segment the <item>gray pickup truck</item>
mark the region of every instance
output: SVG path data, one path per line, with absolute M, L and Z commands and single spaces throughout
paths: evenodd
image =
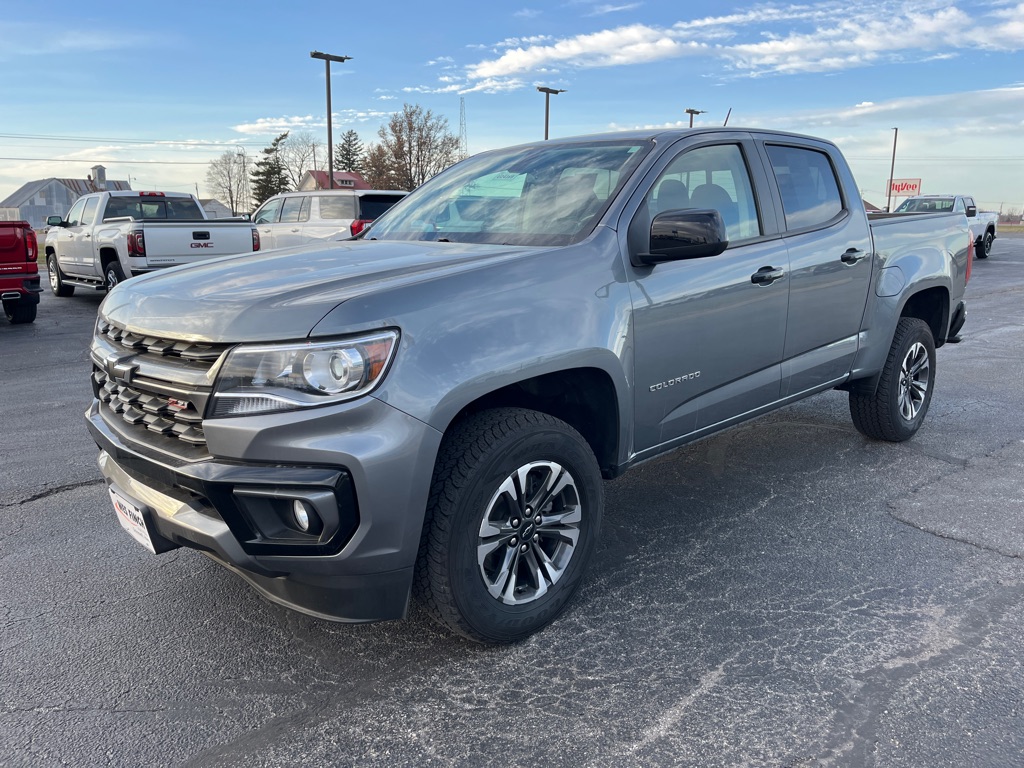
M 935 383 L 936 348 L 954 339 L 963 324 L 972 245 L 963 213 L 868 220 L 848 166 L 834 144 L 808 137 L 743 129 L 697 129 L 674 132 L 630 132 L 545 142 L 479 154 L 434 177 L 375 222 L 360 239 L 225 258 L 139 277 L 115 287 L 101 305 L 91 352 L 95 398 L 86 415 L 119 522 L 154 554 L 183 545 L 201 551 L 241 576 L 272 601 L 323 618 L 354 622 L 402 618 L 414 595 L 441 624 L 476 641 L 498 643 L 525 638 L 557 617 L 579 586 L 602 526 L 603 483 L 644 460 L 826 389 L 848 390 L 853 424 L 868 437 L 898 442 L 912 438 L 926 416 Z

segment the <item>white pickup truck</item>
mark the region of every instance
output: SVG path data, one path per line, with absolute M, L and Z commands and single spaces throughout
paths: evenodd
M 56 296 L 72 296 L 76 286 L 99 290 L 108 290 L 128 277 L 175 265 L 192 263 L 218 256 L 260 251 L 259 233 L 253 225 L 242 219 L 207 220 L 202 207 L 194 196 L 185 193 L 116 191 L 86 194 L 77 200 L 65 218 L 50 216 L 47 221 L 49 229 L 45 243 L 45 255 L 51 289 Z
M 965 213 L 975 245 L 975 253 L 978 259 L 985 259 L 990 255 L 993 242 L 997 235 L 998 214 L 978 211 L 974 199 L 970 195 L 921 195 L 908 198 L 893 212 L 898 213 L 915 213 L 960 212 Z

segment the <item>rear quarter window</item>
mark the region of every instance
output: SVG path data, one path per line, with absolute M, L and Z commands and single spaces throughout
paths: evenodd
M 356 215 L 356 199 L 354 195 L 335 196 L 321 195 L 319 201 L 320 218 L 323 220 L 349 220 L 358 218 Z

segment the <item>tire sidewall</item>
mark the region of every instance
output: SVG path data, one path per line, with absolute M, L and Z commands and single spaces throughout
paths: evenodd
M 564 609 L 580 584 L 599 536 L 603 498 L 603 488 L 596 462 L 588 447 L 577 436 L 549 427 L 541 427 L 534 431 L 513 435 L 492 445 L 473 479 L 459 499 L 453 522 L 448 578 L 456 604 L 465 620 L 481 635 L 502 642 L 524 638 L 551 621 Z M 507 605 L 490 596 L 480 573 L 476 555 L 480 526 L 488 504 L 500 485 L 518 468 L 532 462 L 548 460 L 558 463 L 570 473 L 575 481 L 583 513 L 579 536 L 572 557 L 561 578 L 542 597 L 522 605 Z
M 49 281 L 52 293 L 59 296 L 63 282 L 59 267 L 55 255 L 50 255 L 47 259 L 47 267 L 49 274 Z
M 104 279 L 105 287 L 108 292 L 112 290 L 116 285 L 123 281 L 120 268 L 116 263 L 111 263 L 107 265 L 104 274 Z
M 908 439 L 918 431 L 927 414 L 934 389 L 936 373 L 936 350 L 931 332 L 923 321 L 916 321 L 905 335 L 896 351 L 890 373 L 892 379 L 887 406 L 890 412 L 891 421 L 901 441 Z M 915 417 L 910 420 L 904 418 L 899 408 L 900 380 L 902 365 L 912 347 L 920 342 L 927 350 L 929 369 L 928 386 L 921 406 Z

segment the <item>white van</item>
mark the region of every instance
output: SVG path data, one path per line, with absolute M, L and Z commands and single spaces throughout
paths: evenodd
M 337 189 L 282 193 L 269 198 L 253 215 L 252 221 L 258 228 L 263 249 L 287 247 L 312 242 L 342 239 L 359 234 L 367 225 L 390 208 L 408 193 L 399 191 Z

